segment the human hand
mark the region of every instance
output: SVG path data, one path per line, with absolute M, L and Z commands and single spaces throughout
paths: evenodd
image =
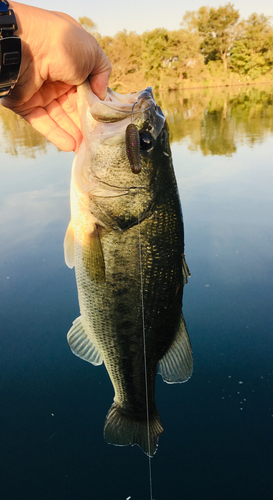
M 106 98 L 107 86 L 111 70 L 111 64 L 94 37 L 87 32 L 72 18 L 65 14 L 32 7 L 15 2 L 9 2 L 10 8 L 14 10 L 19 30 L 14 33 L 22 39 L 22 61 L 18 81 L 10 95 L 1 100 L 2 104 L 21 116 L 37 130 L 60 149 L 66 151 L 77 151 L 82 139 L 76 99 L 77 86 L 89 78 L 92 91 L 101 99 Z

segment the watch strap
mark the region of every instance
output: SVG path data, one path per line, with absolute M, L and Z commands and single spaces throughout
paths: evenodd
M 18 28 L 15 15 L 12 9 L 9 9 L 9 5 L 7 0 L 0 0 L 0 98 L 8 95 L 15 85 L 18 79 L 21 61 L 21 41 L 19 37 L 13 34 Z

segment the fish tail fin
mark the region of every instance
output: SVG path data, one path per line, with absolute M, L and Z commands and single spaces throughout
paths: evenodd
M 149 440 L 148 436 L 147 422 L 134 419 L 122 413 L 116 403 L 113 403 L 107 415 L 104 430 L 104 436 L 107 442 L 118 446 L 135 445 L 135 444 L 139 445 L 146 454 L 151 457 L 155 454 L 158 446 L 159 435 L 164 431 L 158 413 L 154 416 L 150 417 L 149 428 Z

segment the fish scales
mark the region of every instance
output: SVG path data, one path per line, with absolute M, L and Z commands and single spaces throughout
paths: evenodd
M 159 436 L 163 431 L 155 400 L 155 382 L 158 366 L 164 380 L 171 383 L 185 381 L 190 377 L 192 369 L 192 352 L 182 313 L 183 278 L 182 269 L 182 256 L 184 252 L 184 239 L 182 214 L 169 146 L 168 131 L 164 116 L 159 107 L 155 103 L 150 89 L 128 97 L 128 106 L 122 105 L 124 114 L 128 109 L 127 116 L 122 121 L 118 115 L 118 128 L 107 107 L 105 124 L 101 123 L 104 107 L 100 107 L 100 121 L 92 119 L 88 125 L 83 144 L 74 162 L 71 185 L 71 221 L 65 239 L 66 262 L 71 267 L 75 265 L 76 278 L 81 315 L 74 323 L 68 334 L 69 345 L 75 354 L 94 364 L 104 363 L 115 391 L 114 402 L 107 416 L 104 432 L 107 441 L 117 445 L 138 444 L 150 456 L 155 453 Z M 125 139 L 125 129 L 129 122 L 133 99 L 137 100 L 135 122 L 144 145 L 141 151 L 141 173 L 133 174 L 126 154 Z M 92 99 L 97 101 L 85 83 L 79 90 L 80 106 L 83 115 L 82 128 L 86 127 L 86 109 L 89 105 L 92 116 Z M 147 436 L 147 421 L 142 309 L 142 292 L 143 296 L 150 431 L 150 442 Z M 142 285 L 141 290 L 139 235 L 141 243 Z M 119 99 L 118 95 L 109 90 L 110 97 Z

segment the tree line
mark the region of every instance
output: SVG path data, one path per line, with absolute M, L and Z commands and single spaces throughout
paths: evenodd
M 80 23 L 95 36 L 112 63 L 113 69 L 110 84 L 112 88 L 118 91 L 131 91 L 136 90 L 148 84 L 157 89 L 178 89 L 193 86 L 205 86 L 221 84 L 230 84 L 273 79 L 273 27 L 269 18 L 263 14 L 252 13 L 246 20 L 240 18 L 239 10 L 235 9 L 233 4 L 228 3 L 217 8 L 203 6 L 197 11 L 187 11 L 183 18 L 180 29 L 171 31 L 164 28 L 157 28 L 151 31 L 147 31 L 140 35 L 134 32 L 121 31 L 114 36 L 102 36 L 97 32 L 95 23 L 90 19 L 86 17 L 79 19 Z

